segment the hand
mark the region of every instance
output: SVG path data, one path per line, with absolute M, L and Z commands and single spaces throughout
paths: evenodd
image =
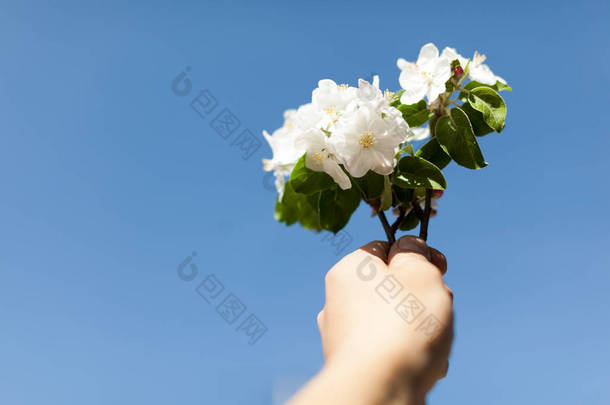
M 446 259 L 440 252 L 427 246 L 421 239 L 410 236 L 400 238 L 389 250 L 386 242 L 372 242 L 345 257 L 330 270 L 326 277 L 326 305 L 318 316 L 318 325 L 320 330 L 327 367 L 332 369 L 367 368 L 371 376 L 375 375 L 382 379 L 394 396 L 410 398 L 412 403 L 422 402 L 426 392 L 430 390 L 437 380 L 445 376 L 448 369 L 448 360 L 453 334 L 452 292 L 445 284 L 442 277 L 447 268 Z

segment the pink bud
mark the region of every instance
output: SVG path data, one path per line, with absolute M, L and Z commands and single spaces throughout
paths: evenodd
M 462 67 L 460 66 L 456 66 L 454 70 L 455 77 L 456 76 L 461 76 L 464 72 Z
M 433 190 L 432 193 L 432 198 L 437 199 L 441 198 L 443 196 L 444 192 L 443 190 Z

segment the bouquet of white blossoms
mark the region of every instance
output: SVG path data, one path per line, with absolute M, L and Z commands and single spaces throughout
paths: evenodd
M 321 80 L 313 91 L 311 103 L 284 112 L 284 125 L 272 134 L 263 133 L 273 152 L 273 159 L 263 159 L 264 170 L 274 172 L 278 194 L 275 210 L 276 219 L 289 225 L 298 222 L 307 229 L 337 232 L 345 226 L 362 200 L 371 206 L 374 214 L 379 217 L 389 242 L 394 242 L 397 230 L 410 230 L 420 224 L 420 237 L 426 240 L 429 218 L 436 212 L 434 200 L 441 196 L 447 185 L 441 170 L 452 161 L 471 170 L 487 166 L 476 139 L 492 132 L 501 132 L 505 126 L 506 106 L 498 91 L 511 90 L 503 79 L 494 75 L 485 63 L 485 56 L 475 53 L 472 59 L 464 58 L 452 48 L 445 48 L 441 54 L 433 43 L 422 46 L 416 62 L 408 62 L 400 57 L 397 61 L 401 91 L 380 91 L 379 78 L 375 76 L 372 83 L 360 79 L 356 88 L 327 79 Z M 390 208 L 397 218 L 391 225 L 384 212 Z M 428 139 L 415 153 L 412 142 Z

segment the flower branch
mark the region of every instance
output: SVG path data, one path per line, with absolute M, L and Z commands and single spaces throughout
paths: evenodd
M 419 234 L 422 239 L 428 238 L 430 218 L 436 214 L 436 200 L 447 186 L 442 171 L 451 161 L 468 169 L 480 169 L 487 165 L 479 146 L 478 138 L 491 132 L 502 132 L 505 122 L 506 104 L 498 92 L 511 89 L 501 77 L 495 75 L 485 63 L 485 56 L 475 52 L 473 58 L 465 58 L 449 47 L 440 52 L 434 44 L 425 44 L 414 63 L 401 58 L 397 60 L 401 90 L 381 92 L 378 75 L 370 82 L 360 79 L 356 88 L 327 79 L 320 80 L 309 103 L 284 113 L 284 125 L 272 134 L 263 133 L 273 152 L 273 158 L 263 160 L 265 170 L 274 172 L 278 194 L 275 213 L 277 219 L 289 225 L 298 222 L 307 229 L 337 232 L 345 226 L 362 200 L 370 205 L 380 221 L 390 244 L 396 240 L 396 231 L 413 229 L 419 224 Z M 385 210 L 392 210 L 398 218 L 390 225 Z M 427 142 L 415 152 L 413 143 L 427 138 Z

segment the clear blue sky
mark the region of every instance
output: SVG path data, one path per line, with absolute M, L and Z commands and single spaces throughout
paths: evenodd
M 430 244 L 445 252 L 450 263 L 447 281 L 455 293 L 457 332 L 449 376 L 430 395 L 431 404 L 606 403 L 610 401 L 609 216 L 608 101 L 610 78 L 608 4 L 600 1 L 418 2 L 158 2 L 4 2 L 0 9 L 0 247 L 0 402 L 7 404 L 271 404 L 315 372 L 322 361 L 315 316 L 323 304 L 323 276 L 339 256 L 324 237 L 273 221 L 274 194 L 265 187 L 260 160 L 272 153 L 265 144 L 245 161 L 237 145 L 219 136 L 210 125 L 219 109 L 227 108 L 261 141 L 261 130 L 280 126 L 284 109 L 305 103 L 320 77 L 354 84 L 358 77 L 380 74 L 382 87 L 398 88 L 397 56 L 412 60 L 425 42 L 455 47 L 465 56 L 478 49 L 487 55 L 490 66 L 515 89 L 506 98 L 509 108 L 506 131 L 481 140 L 489 167 L 474 173 L 453 164 L 447 169 L 448 190 L 431 225 Z M 241 318 L 230 326 L 195 290 L 210 273 L 226 287 L 220 298 L 233 292 L 247 308 Z M 384 234 L 363 206 L 347 228 L 353 249 Z M 253 347 L 238 325 L 253 312 L 269 329 Z M 217 110 L 202 119 L 188 104 L 204 88 L 218 101 Z M 171 91 L 171 80 L 189 65 L 192 94 L 181 98 Z M 182 281 L 175 269 L 194 250 L 198 273 L 194 281 Z

